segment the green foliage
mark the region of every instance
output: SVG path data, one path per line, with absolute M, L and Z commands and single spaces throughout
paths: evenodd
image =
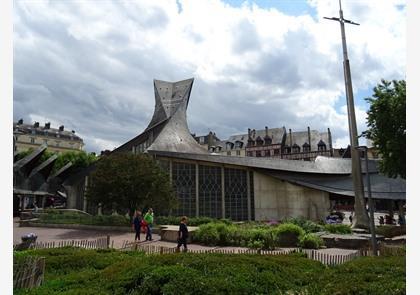
M 243 225 L 229 224 L 218 222 L 204 224 L 199 226 L 199 229 L 194 234 L 194 241 L 208 245 L 218 245 L 223 246 L 227 245 L 236 246 L 250 247 L 254 248 L 259 247 L 263 249 L 273 249 L 278 246 L 296 246 L 299 238 L 304 232 L 299 226 L 292 224 L 280 224 L 276 226 L 269 226 L 261 224 Z
M 88 166 L 97 161 L 98 158 L 94 154 L 85 152 L 86 151 L 66 151 L 68 152 L 59 153 L 56 161 L 54 165 L 54 171 L 57 171 L 63 167 L 68 163 L 71 162 L 72 164 L 72 169 L 76 169 L 88 167 Z
M 135 155 L 131 153 L 117 153 L 102 157 L 97 163 L 95 171 L 91 174 L 87 192 L 87 198 L 92 202 L 97 204 L 101 203 L 104 209 L 116 209 L 122 211 L 129 209 L 131 213 L 137 209 L 141 209 L 152 206 L 155 212 L 162 212 L 167 211 L 176 204 L 176 199 L 173 192 L 173 188 L 170 183 L 168 174 L 161 169 L 156 161 L 150 156 L 143 154 Z
M 320 232 L 324 230 L 323 226 L 312 221 L 304 218 L 298 218 L 289 218 L 282 221 L 285 223 L 291 223 L 300 226 L 305 232 L 310 233 Z
M 327 224 L 323 226 L 325 230 L 331 233 L 344 234 L 350 234 L 352 233 L 351 228 L 349 225 L 341 224 Z
M 67 163 L 72 162 L 72 169 L 78 169 L 87 167 L 91 164 L 95 162 L 97 158 L 94 154 L 88 153 L 84 151 L 70 151 L 59 153 L 52 152 L 47 149 L 42 155 L 39 161 L 40 163 L 45 161 L 52 156 L 57 154 L 57 158 L 54 164 L 53 173 L 64 167 Z M 17 161 L 21 159 L 32 153 L 34 150 L 31 148 L 27 150 L 20 152 L 16 157 Z
M 295 224 L 289 223 L 284 223 L 277 226 L 274 230 L 274 235 L 278 246 L 282 246 L 287 247 L 295 246 L 298 244 L 299 238 L 300 236 L 304 234 L 304 230 L 299 226 Z
M 384 225 L 382 226 L 377 226 L 376 229 L 376 234 L 384 236 L 386 238 L 391 238 L 397 236 L 406 235 L 406 227 L 404 226 Z
M 213 222 L 221 222 L 227 224 L 232 224 L 232 221 L 228 219 L 218 219 L 207 217 L 190 217 L 192 218 L 188 218 L 188 225 L 193 226 L 197 226 L 208 223 Z M 159 225 L 178 225 L 180 222 L 181 216 L 158 216 L 156 217 L 155 218 L 155 223 Z
M 18 153 L 15 157 L 16 161 L 18 161 L 22 159 L 32 153 L 35 150 L 32 148 L 28 148 L 30 149 L 24 150 Z
M 14 294 L 187 294 L 309 294 L 313 295 L 346 294 L 405 294 L 405 256 L 385 257 L 363 257 L 336 267 L 325 267 L 321 263 L 306 258 L 299 254 L 274 256 L 254 255 L 194 254 L 174 254 L 145 256 L 140 251 L 124 252 L 112 250 L 89 250 L 69 248 L 24 251 L 16 255 L 42 256 L 46 258 L 46 267 L 45 282 L 39 288 L 14 290 Z
M 120 215 L 98 215 L 92 216 L 80 213 L 81 212 L 63 211 L 53 209 L 49 209 L 44 211 L 44 213 L 40 213 L 38 217 L 39 218 L 38 222 L 41 223 L 64 224 L 78 224 L 91 225 L 114 226 L 130 226 L 130 219 L 124 216 Z
M 319 249 L 322 245 L 323 247 L 324 243 L 323 239 L 316 235 L 311 233 L 307 234 L 305 234 L 300 237 L 299 240 L 299 246 L 306 249 Z
M 373 90 L 373 96 L 365 99 L 370 103 L 370 109 L 368 110 L 367 125 L 370 128 L 362 134 L 364 136 L 372 141 L 382 157 L 380 161 L 380 171 L 391 177 L 395 177 L 399 176 L 405 179 L 406 173 L 406 80 L 399 80 L 387 81 L 382 79 L 380 83 Z
M 405 261 L 405 256 L 396 256 L 394 257 L 363 257 L 341 265 L 331 268 L 329 272 L 324 272 L 320 275 L 319 280 L 312 288 L 314 294 L 380 294 L 378 295 L 386 294 L 399 295 L 406 294 L 405 285 L 406 278 Z

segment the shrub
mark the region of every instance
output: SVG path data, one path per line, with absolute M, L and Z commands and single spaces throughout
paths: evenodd
M 324 225 L 325 230 L 331 233 L 346 234 L 350 234 L 352 233 L 351 228 L 349 225 L 339 224 L 328 224 Z
M 324 243 L 323 239 L 316 235 L 311 233 L 310 233 L 302 235 L 299 239 L 299 246 L 306 249 L 319 249 L 321 245 L 322 247 L 324 244 Z
M 275 256 L 267 255 L 228 255 L 212 253 L 206 254 L 187 254 L 144 255 L 136 250 L 126 252 L 111 250 L 101 251 L 69 248 L 22 251 L 19 255 L 42 256 L 46 258 L 45 281 L 41 286 L 33 289 L 15 289 L 14 294 L 149 294 L 322 294 L 405 294 L 405 277 L 406 273 L 404 256 L 383 257 L 362 257 L 338 266 L 326 267 L 320 263 L 303 257 L 302 253 Z
M 384 236 L 386 238 L 391 238 L 396 236 L 405 235 L 406 233 L 406 227 L 404 226 L 385 225 L 383 226 L 377 226 L 376 229 L 376 234 Z
M 223 223 L 228 224 L 232 224 L 232 221 L 228 219 L 218 219 L 207 217 L 190 217 L 192 218 L 188 218 L 188 225 L 193 226 L 198 226 L 204 224 L 215 222 Z M 178 225 L 180 222 L 181 216 L 157 216 L 154 221 L 156 224 L 161 225 Z
M 314 222 L 310 220 L 305 219 L 301 217 L 296 217 L 298 218 L 292 218 L 286 219 L 282 222 L 285 223 L 291 223 L 299 226 L 307 233 L 311 233 L 320 232 L 324 230 L 323 226 Z
M 273 231 L 276 240 L 278 245 L 287 247 L 290 246 L 296 246 L 299 240 L 299 237 L 304 234 L 304 233 L 303 229 L 299 226 L 291 223 L 283 223 L 276 227 Z
M 220 240 L 220 236 L 217 229 L 217 224 L 213 223 L 208 223 L 200 226 L 196 232 L 195 230 L 194 237 L 194 241 L 200 242 L 205 244 L 208 245 L 218 245 Z
M 249 241 L 247 245 L 247 247 L 254 249 L 262 249 L 264 245 L 263 241 L 257 240 L 252 240 L 254 241 Z

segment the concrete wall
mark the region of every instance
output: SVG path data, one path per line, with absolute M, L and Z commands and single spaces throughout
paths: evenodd
M 289 217 L 302 217 L 314 220 L 324 219 L 328 215 L 330 206 L 329 193 L 296 185 L 262 174 L 258 172 L 254 172 L 254 188 L 255 220 L 271 220 L 269 219 L 280 220 Z

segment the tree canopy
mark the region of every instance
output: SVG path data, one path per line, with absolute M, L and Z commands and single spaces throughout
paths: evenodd
M 142 209 L 146 207 L 152 207 L 158 212 L 167 211 L 176 204 L 176 199 L 174 195 L 172 186 L 169 180 L 169 175 L 160 168 L 157 162 L 147 155 L 142 154 L 136 155 L 129 153 L 118 153 L 103 157 L 96 163 L 96 170 L 90 175 L 87 193 L 88 200 L 97 204 L 101 203 L 104 209 L 118 209 L 123 211 L 129 209 L 132 214 L 135 209 Z
M 369 129 L 361 134 L 372 141 L 374 146 L 377 148 L 382 158 L 380 162 L 380 169 L 382 173 L 394 178 L 398 176 L 405 178 L 406 174 L 406 81 L 404 80 L 397 81 L 397 80 L 390 81 L 382 80 L 373 90 L 374 92 L 372 96 L 365 99 L 370 103 L 370 109 L 368 110 L 367 125 Z
M 97 159 L 96 155 L 82 151 L 69 151 L 63 152 L 58 154 L 47 149 L 42 155 L 39 162 L 42 163 L 55 154 L 57 154 L 57 159 L 54 164 L 53 171 L 54 172 L 65 166 L 68 162 L 72 162 L 72 168 L 75 169 L 80 168 L 84 168 L 95 162 Z M 16 156 L 16 161 L 20 160 L 33 152 L 32 148 L 24 151 L 19 152 Z

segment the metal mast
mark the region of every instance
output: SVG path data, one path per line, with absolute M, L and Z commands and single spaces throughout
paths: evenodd
M 368 228 L 369 224 L 368 216 L 365 208 L 364 191 L 361 170 L 361 165 L 358 151 L 356 149 L 359 145 L 358 140 L 356 120 L 354 107 L 354 103 L 350 67 L 347 49 L 344 23 L 356 25 L 360 25 L 350 20 L 344 19 L 341 4 L 341 0 L 339 0 L 339 4 L 340 8 L 339 12 L 340 18 L 334 17 L 330 18 L 326 17 L 323 18 L 340 22 L 342 42 L 344 75 L 347 106 L 349 126 L 352 166 L 352 176 L 355 195 L 355 209 L 354 222 L 353 226 L 359 228 Z

